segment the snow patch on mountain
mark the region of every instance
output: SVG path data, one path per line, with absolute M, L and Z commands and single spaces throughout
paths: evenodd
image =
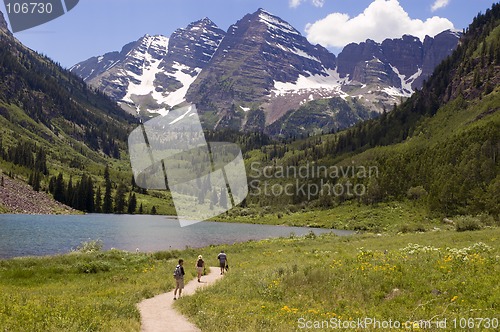
M 292 26 L 286 22 L 281 20 L 274 16 L 270 13 L 262 9 L 260 9 L 259 16 L 259 21 L 267 25 L 269 29 L 274 30 L 278 30 L 287 33 L 298 35 L 300 35 L 300 33 Z
M 175 91 L 170 93 L 163 101 L 168 105 L 172 107 L 181 103 L 185 101 L 185 97 L 188 90 L 190 86 L 195 80 L 202 69 L 200 68 L 195 68 L 196 75 L 192 76 L 184 72 L 188 70 L 194 70 L 187 66 L 175 62 L 173 68 L 177 71 L 173 75 L 177 81 L 181 82 L 183 86 Z
M 299 75 L 298 79 L 294 82 L 284 82 L 274 81 L 274 89 L 270 92 L 274 96 L 284 96 L 290 94 L 303 94 L 308 93 L 309 97 L 308 96 L 309 101 L 314 99 L 313 94 L 307 92 L 320 92 L 321 96 L 325 98 L 339 96 L 343 98 L 348 97 L 348 94 L 342 91 L 342 85 L 347 83 L 347 78 L 340 78 L 340 76 L 336 70 L 325 70 L 325 75 L 313 75 L 309 73 L 309 76 Z
M 417 78 L 421 76 L 422 70 L 420 67 L 414 74 L 408 78 L 404 75 L 402 75 L 396 67 L 390 64 L 389 65 L 394 72 L 400 78 L 401 84 L 401 90 L 394 87 L 389 87 L 382 90 L 392 96 L 410 97 L 414 92 L 412 85 Z
M 275 43 L 275 44 L 268 42 L 266 42 L 268 45 L 276 47 L 288 53 L 291 53 L 307 59 L 308 59 L 321 63 L 321 60 L 316 57 L 313 56 L 300 49 L 298 49 L 295 47 L 288 47 L 280 43 Z
M 407 78 L 399 72 L 398 68 L 394 67 L 393 65 L 389 64 L 391 68 L 398 76 L 401 81 L 401 88 L 398 94 L 404 97 L 408 97 L 412 95 L 414 91 L 413 90 L 412 85 L 414 81 L 422 75 L 422 68 L 418 68 L 418 69 L 414 74 Z
M 161 61 L 152 58 L 151 54 L 147 53 L 146 52 L 142 69 L 142 74 L 138 75 L 132 72 L 130 72 L 127 74 L 133 78 L 129 83 L 127 90 L 127 93 L 123 99 L 123 101 L 129 102 L 133 102 L 131 98 L 133 94 L 134 95 L 147 95 L 151 93 L 155 94 L 155 88 L 154 83 L 156 75 L 162 71 L 159 68 Z

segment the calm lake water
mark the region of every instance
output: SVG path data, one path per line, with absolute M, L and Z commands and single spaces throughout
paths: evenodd
M 121 250 L 134 251 L 138 248 L 141 252 L 147 252 L 174 249 L 183 249 L 187 246 L 192 247 L 201 247 L 213 244 L 231 244 L 237 242 L 284 236 L 288 236 L 292 233 L 299 235 L 308 234 L 311 230 L 316 234 L 333 232 L 339 235 L 347 235 L 353 232 L 310 228 L 209 222 L 203 222 L 181 228 L 176 219 L 163 216 L 90 214 L 88 215 L 0 215 L 0 258 L 8 258 L 24 256 L 38 256 L 59 254 L 69 252 L 84 241 L 99 239 L 103 241 L 105 249 L 115 248 Z

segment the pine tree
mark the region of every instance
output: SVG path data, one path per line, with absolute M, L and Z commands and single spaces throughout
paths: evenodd
M 93 182 L 91 176 L 88 176 L 86 182 L 87 182 L 85 186 L 85 209 L 88 213 L 92 213 L 95 212 L 94 195 Z
M 60 202 L 64 203 L 65 202 L 64 183 L 63 174 L 61 173 L 59 173 L 55 181 L 53 195 L 54 199 Z
M 127 189 L 127 187 L 122 183 L 120 183 L 115 193 L 114 204 L 115 202 L 115 213 L 124 213 L 126 204 L 125 196 Z
M 102 198 L 101 189 L 100 185 L 97 189 L 97 191 L 95 197 L 95 204 L 94 202 L 95 212 L 97 213 L 101 213 L 102 211 Z
M 72 177 L 71 175 L 66 189 L 66 200 L 67 200 L 66 204 L 71 205 L 73 205 L 72 204 L 74 197 L 74 190 L 72 181 Z
M 137 200 L 135 194 L 136 193 L 130 192 L 129 196 L 128 203 L 127 213 L 130 214 L 134 214 L 137 206 Z
M 157 213 L 156 207 L 154 205 L 151 209 L 151 215 L 156 215 Z
M 107 164 L 104 173 L 105 186 L 105 190 L 102 207 L 102 212 L 105 213 L 112 213 L 113 211 L 113 204 L 111 190 L 111 182 L 109 172 L 109 168 Z
M 47 175 L 48 174 L 48 170 L 46 160 L 46 154 L 43 148 L 40 147 L 37 151 L 35 159 L 35 169 L 43 174 Z
M 138 212 L 139 214 L 143 214 L 144 213 L 143 210 L 143 205 L 141 202 Z
M 38 192 L 39 191 L 41 186 L 40 187 L 41 177 L 41 173 L 37 171 L 35 171 L 33 177 L 33 185 L 32 183 L 33 190 Z

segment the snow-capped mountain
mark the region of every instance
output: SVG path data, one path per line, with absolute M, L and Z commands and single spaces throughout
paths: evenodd
M 199 110 L 207 112 L 217 109 L 219 122 L 213 125 L 233 126 L 235 122 L 245 123 L 245 111 L 254 108 L 263 107 L 267 123 L 272 122 L 298 104 L 290 98 L 279 99 L 279 93 L 272 93 L 277 90 L 276 85 L 300 81 L 304 78 L 311 77 L 331 80 L 335 75 L 336 57 L 320 45 L 313 46 L 294 28 L 286 22 L 260 8 L 257 12 L 247 15 L 230 27 L 208 67 L 203 70 L 188 91 L 187 100 L 197 104 Z M 337 86 L 340 87 L 340 79 L 337 74 Z
M 349 77 L 349 84 L 342 89 L 350 95 L 358 97 L 365 100 L 374 110 L 379 111 L 399 102 L 403 98 L 409 97 L 414 91 L 422 86 L 424 80 L 430 76 L 438 64 L 445 58 L 451 54 L 458 44 L 461 33 L 448 30 L 437 35 L 433 38 L 427 36 L 423 42 L 418 38 L 406 34 L 401 39 L 386 39 L 381 43 L 377 43 L 371 40 L 358 44 L 354 43 L 347 45 L 338 56 L 338 71 L 342 77 Z
M 120 103 L 123 108 L 133 113 L 163 113 L 170 108 L 183 102 L 186 92 L 191 84 L 204 67 L 208 64 L 224 35 L 224 31 L 220 29 L 206 17 L 205 19 L 192 23 L 186 28 L 177 30 L 168 38 L 164 36 L 151 36 L 147 35 L 134 42 L 128 44 L 122 48 L 121 52 L 113 52 L 100 56 L 91 58 L 74 66 L 70 70 L 84 79 L 87 83 L 98 88 Z
M 195 103 L 207 128 L 226 127 L 263 130 L 310 101 L 327 98 L 340 98 L 352 105 L 356 105 L 358 117 L 350 118 L 350 123 L 392 108 L 392 105 L 411 95 L 432 72 L 436 65 L 452 52 L 457 45 L 460 34 L 448 30 L 432 38 L 427 36 L 422 43 L 418 38 L 406 35 L 399 39 L 389 39 L 379 43 L 369 40 L 363 43 L 347 45 L 337 57 L 320 45 L 313 45 L 290 24 L 260 8 L 254 13 L 246 15 L 224 32 L 208 19 L 203 19 L 175 32 L 168 38 L 161 36 L 146 36 L 125 46 L 121 52 L 113 52 L 87 60 L 74 66 L 71 70 L 121 103 L 122 107 L 132 112 L 161 113 L 183 102 Z M 348 101 L 356 98 L 354 104 Z

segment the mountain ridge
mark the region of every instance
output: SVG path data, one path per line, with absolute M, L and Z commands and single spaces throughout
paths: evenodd
M 224 34 L 210 19 L 206 18 L 189 24 L 186 28 L 178 29 L 169 37 L 158 35 L 153 36 L 145 35 L 138 40 L 125 45 L 121 52 L 111 52 L 99 57 L 93 57 L 70 68 L 72 72 L 83 78 L 87 83 L 98 88 L 115 100 L 126 110 L 131 113 L 141 113 L 147 116 L 151 113 L 163 113 L 167 109 L 183 102 L 188 87 L 211 58 Z M 189 47 L 185 47 L 190 41 L 197 41 Z M 102 61 L 108 65 L 99 65 Z
M 21 180 L 31 185 L 33 191 L 51 193 L 57 201 L 63 202 L 55 193 L 68 193 L 65 203 L 80 210 L 79 204 L 84 200 L 94 200 L 93 183 L 100 180 L 106 163 L 119 163 L 126 150 L 127 135 L 133 125 L 138 124 L 138 120 L 126 112 L 104 94 L 89 86 L 80 78 L 46 57 L 30 49 L 17 40 L 10 32 L 0 29 L 0 166 L 2 175 L 6 177 L 1 183 L 5 184 L 0 199 L 0 210 L 10 212 L 41 213 L 71 211 L 59 205 L 50 206 L 46 199 L 35 193 L 30 193 L 28 186 L 12 185 Z M 64 185 L 63 175 L 69 177 L 68 185 Z M 26 199 L 34 201 L 29 205 Z M 122 171 L 115 170 L 114 175 Z M 87 190 L 84 197 L 83 190 Z M 88 212 L 96 211 L 84 209 Z
M 335 66 L 335 56 L 322 47 L 310 45 L 305 38 L 294 28 L 286 22 L 264 10 L 261 9 L 254 13 L 246 15 L 230 27 L 214 56 L 208 68 L 204 70 L 190 88 L 186 96 L 189 102 L 196 103 L 201 112 L 213 112 L 221 114 L 219 122 L 215 126 L 220 126 L 225 120 L 231 127 L 230 122 L 239 117 L 243 118 L 241 110 L 259 106 L 269 100 L 269 96 L 274 87 L 276 81 L 285 81 L 296 80 L 302 75 L 325 75 L 325 67 L 333 70 Z M 236 109 L 232 104 L 237 104 Z
M 120 84 L 120 94 L 106 93 L 119 102 L 130 112 L 148 116 L 148 112 L 161 114 L 176 104 L 195 103 L 202 114 L 202 122 L 207 129 L 230 127 L 239 130 L 247 128 L 269 132 L 266 128 L 290 112 L 310 101 L 328 98 L 358 99 L 367 110 L 362 114 L 375 114 L 390 110 L 413 93 L 425 80 L 439 62 L 451 53 L 458 43 L 460 32 L 444 31 L 434 37 L 427 36 L 424 41 L 412 36 L 406 35 L 399 39 L 387 39 L 380 43 L 369 40 L 358 44 L 354 43 L 348 44 L 337 57 L 321 45 L 311 45 L 303 35 L 287 22 L 261 8 L 255 12 L 244 16 L 224 32 L 208 19 L 209 23 L 217 33 L 217 45 L 209 50 L 210 59 L 202 53 L 208 61 L 201 65 L 192 63 L 200 54 L 187 57 L 191 62 L 187 67 L 177 68 L 178 72 L 190 73 L 182 79 L 168 79 L 170 67 L 159 67 L 150 87 L 134 98 L 127 84 Z M 183 65 L 183 51 L 206 45 L 206 41 L 186 33 L 196 21 L 184 28 L 176 30 L 169 40 L 168 54 Z M 82 69 L 85 61 L 71 67 L 72 71 L 85 79 L 85 74 L 94 70 L 90 67 Z M 97 82 L 86 78 L 87 82 L 105 92 L 114 87 L 113 83 Z M 177 98 L 166 98 L 161 94 L 173 88 Z M 181 47 L 176 47 L 172 41 L 182 34 L 187 34 L 182 39 Z M 125 78 L 111 75 L 109 81 L 116 82 Z M 332 128 L 322 128 L 328 131 Z
M 8 26 L 4 16 L 2 12 L 0 10 L 0 29 L 5 31 L 8 30 Z
M 466 31 L 455 51 L 439 64 L 420 89 L 395 109 L 377 118 L 359 123 L 344 131 L 295 140 L 291 139 L 279 144 L 268 145 L 248 153 L 252 161 L 257 161 L 262 169 L 271 169 L 270 175 L 249 177 L 256 180 L 246 206 L 226 217 L 232 219 L 240 214 L 241 220 L 258 218 L 261 210 L 291 214 L 300 206 L 303 210 L 332 210 L 331 216 L 335 215 L 335 209 L 342 205 L 366 205 L 368 211 L 379 204 L 393 204 L 397 210 L 401 204 L 411 204 L 427 211 L 427 216 L 420 221 L 423 229 L 430 218 L 448 219 L 463 216 L 475 221 L 457 226 L 457 230 L 471 230 L 498 225 L 500 216 L 500 106 L 500 4 L 495 4 L 483 14 L 477 16 Z M 321 175 L 301 178 L 294 174 L 283 176 L 283 169 L 302 169 L 314 171 L 319 168 L 330 169 L 356 167 L 376 169 L 376 173 L 369 175 L 358 173 L 349 177 Z M 383 231 L 385 226 L 378 221 L 367 222 L 356 216 L 350 220 L 339 220 L 337 225 L 353 227 L 358 230 Z M 292 195 L 268 195 L 265 190 L 269 183 L 278 188 L 291 188 Z M 307 113 L 290 119 L 296 123 L 315 110 L 312 106 Z M 354 185 L 364 189 L 359 195 L 349 191 Z M 306 187 L 315 189 L 308 192 L 301 189 Z M 252 165 L 251 170 L 256 174 L 256 167 Z M 329 228 L 336 224 L 328 221 Z M 411 229 L 407 224 L 404 233 Z

